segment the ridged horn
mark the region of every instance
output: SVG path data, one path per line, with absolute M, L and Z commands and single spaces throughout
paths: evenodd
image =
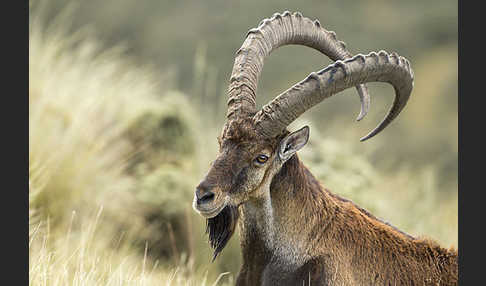
M 281 46 L 291 44 L 308 46 L 317 50 L 324 54 L 334 61 L 341 60 L 352 57 L 351 53 L 347 51 L 344 42 L 337 40 L 336 34 L 323 28 L 317 20 L 313 21 L 308 18 L 302 16 L 300 12 L 292 13 L 286 11 L 282 14 L 276 13 L 269 19 L 264 19 L 257 28 L 251 29 L 248 33 L 245 40 L 240 49 L 236 52 L 236 56 L 232 71 L 228 92 L 229 96 L 228 101 L 227 120 L 238 116 L 239 113 L 245 116 L 256 113 L 256 95 L 258 79 L 262 70 L 264 58 L 277 48 Z M 366 86 L 358 84 L 357 88 L 361 103 L 361 110 L 357 120 L 361 120 L 367 113 L 369 105 L 369 96 Z
M 264 136 L 273 137 L 278 135 L 292 122 L 304 112 L 325 99 L 350 87 L 369 82 L 386 82 L 392 85 L 395 91 L 395 98 L 391 108 L 381 123 L 367 135 L 360 139 L 361 142 L 376 135 L 395 119 L 407 103 L 413 87 L 413 73 L 408 60 L 394 53 L 389 54 L 384 51 L 378 53 L 372 52 L 367 55 L 360 54 L 343 61 L 338 61 L 322 70 L 310 74 L 307 78 L 293 86 L 278 96 L 262 108 L 253 118 L 256 130 Z

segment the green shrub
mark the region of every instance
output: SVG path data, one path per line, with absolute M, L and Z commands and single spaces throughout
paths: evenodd
M 138 151 L 130 162 L 129 169 L 137 175 L 142 176 L 147 173 L 159 168 L 160 164 L 170 164 L 183 167 L 187 167 L 188 157 L 192 160 L 195 154 L 194 121 L 194 112 L 189 104 L 185 99 L 183 94 L 174 91 L 166 93 L 159 104 L 136 117 L 127 128 L 124 135 L 133 145 L 138 147 Z

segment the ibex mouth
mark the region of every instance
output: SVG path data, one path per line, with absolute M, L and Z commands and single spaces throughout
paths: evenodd
M 194 197 L 193 205 L 193 209 L 197 212 L 202 216 L 208 219 L 216 217 L 226 206 L 227 204 L 227 200 L 221 200 L 220 204 L 216 203 L 212 203 L 209 205 L 206 204 L 202 205 L 197 203 L 197 199 L 195 198 Z

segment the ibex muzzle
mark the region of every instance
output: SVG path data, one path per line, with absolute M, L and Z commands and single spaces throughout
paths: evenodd
M 200 206 L 201 205 L 205 205 L 212 202 L 213 201 L 215 196 L 214 192 L 211 191 L 213 187 L 205 181 L 202 181 L 198 186 L 195 193 L 196 205 Z
M 284 12 L 262 21 L 258 27 L 249 31 L 242 47 L 238 50 L 230 79 L 227 120 L 218 139 L 219 154 L 204 178 L 196 189 L 193 205 L 195 210 L 207 219 L 207 231 L 215 259 L 231 237 L 237 224 L 240 228 L 243 265 L 237 278 L 237 285 L 350 285 L 452 285 L 457 284 L 457 251 L 444 249 L 434 243 L 414 238 L 383 222 L 353 203 L 325 190 L 300 161 L 296 153 L 307 144 L 310 132 L 307 126 L 293 132 L 287 131 L 287 126 L 308 109 L 329 97 L 351 87 L 357 88 L 361 104 L 360 120 L 367 114 L 370 100 L 365 82 L 386 82 L 394 87 L 395 99 L 390 110 L 382 122 L 361 140 L 367 140 L 382 131 L 405 107 L 413 87 L 413 73 L 408 60 L 394 53 L 379 52 L 353 56 L 347 51 L 343 42 L 337 40 L 335 33 L 325 30 L 318 21 L 312 21 L 298 13 Z M 257 83 L 263 66 L 263 59 L 278 47 L 292 44 L 303 45 L 316 49 L 336 62 L 300 81 L 257 111 L 256 105 Z

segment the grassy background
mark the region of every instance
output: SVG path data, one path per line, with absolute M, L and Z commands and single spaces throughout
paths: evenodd
M 457 245 L 457 3 L 452 1 L 307 1 L 303 3 L 292 1 L 166 1 L 94 0 L 74 1 L 30 1 L 29 30 L 29 276 L 31 285 L 161 285 L 232 285 L 241 262 L 238 237 L 234 237 L 215 263 L 210 264 L 211 253 L 204 234 L 205 222 L 191 208 L 193 191 L 217 153 L 216 138 L 224 121 L 226 90 L 235 52 L 240 46 L 247 31 L 275 12 L 300 11 L 307 17 L 319 19 L 322 25 L 346 42 L 351 52 L 396 51 L 410 60 L 415 74 L 415 87 L 408 105 L 396 121 L 377 137 L 361 144 L 358 139 L 378 123 L 391 105 L 393 88 L 382 84 L 369 84 L 372 101 L 371 111 L 362 122 L 354 122 L 360 106 L 354 90 L 350 89 L 313 108 L 290 126 L 293 130 L 307 123 L 311 126 L 311 141 L 300 153 L 303 160 L 327 188 L 354 201 L 371 212 L 412 235 L 431 237 L 447 247 Z M 309 48 L 291 46 L 277 50 L 266 60 L 260 81 L 258 102 L 260 106 L 308 74 L 326 66 L 330 61 Z

